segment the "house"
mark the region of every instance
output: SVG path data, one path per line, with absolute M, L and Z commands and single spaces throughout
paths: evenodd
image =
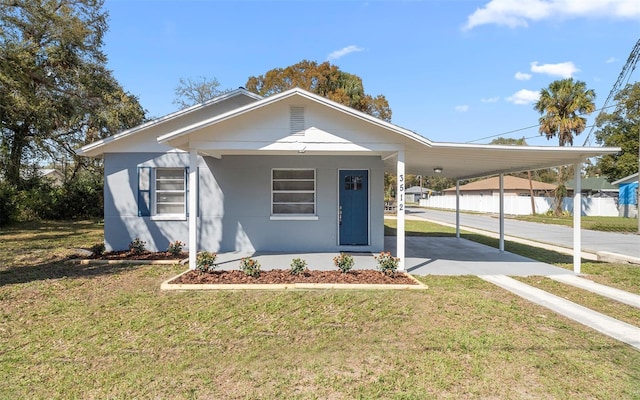
M 509 175 L 504 175 L 504 196 L 530 196 L 532 189 L 535 196 L 547 196 L 555 191 L 556 185 L 538 181 L 521 178 Z M 460 195 L 500 196 L 500 186 L 499 177 L 495 176 L 490 178 L 472 182 L 459 186 Z M 456 195 L 456 187 L 444 189 L 443 195 Z
M 435 191 L 431 189 L 418 186 L 413 186 L 408 188 L 407 188 L 405 192 L 406 196 L 406 201 L 412 203 L 417 203 L 422 198 L 426 198 L 432 195 Z
M 53 186 L 62 186 L 64 182 L 64 176 L 61 172 L 56 169 L 38 169 L 38 173 L 41 177 L 50 181 Z
M 404 266 L 405 171 L 423 174 L 436 171 L 442 176 L 462 179 L 569 164 L 580 165 L 586 158 L 617 152 L 618 148 L 528 147 L 435 143 L 414 132 L 384 121 L 298 88 L 264 98 L 240 88 L 206 102 L 166 116 L 82 147 L 77 154 L 104 159 L 104 232 L 106 250 L 125 249 L 135 237 L 145 241 L 149 250 L 163 250 L 174 240 L 186 241 L 190 268 L 196 268 L 196 251 L 237 252 L 338 252 L 342 251 L 377 252 L 384 250 L 384 171 L 396 173 L 398 230 L 397 249 L 401 270 Z
M 619 215 L 628 218 L 638 217 L 638 177 L 639 173 L 636 173 L 612 182 L 612 185 L 617 185 L 619 188 Z
M 605 177 L 583 177 L 581 180 L 581 187 L 582 195 L 588 197 L 618 197 L 618 188 L 607 180 Z M 574 185 L 575 187 L 573 180 L 566 183 L 567 191 L 569 196 L 573 196 Z

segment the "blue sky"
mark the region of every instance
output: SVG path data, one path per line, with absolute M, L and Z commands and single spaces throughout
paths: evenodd
M 105 7 L 110 16 L 104 49 L 109 59 L 108 66 L 125 89 L 138 97 L 150 117 L 157 117 L 176 111 L 174 90 L 180 78 L 216 77 L 224 89 L 244 86 L 249 76 L 265 74 L 270 69 L 292 65 L 302 60 L 329 61 L 344 71 L 361 76 L 367 94 L 386 96 L 393 112 L 392 122 L 435 141 L 488 143 L 492 136 L 527 138 L 529 145 L 558 145 L 538 135 L 537 126 L 539 114 L 532 109 L 538 92 L 554 80 L 569 77 L 583 81 L 596 92 L 597 109 L 602 106 L 640 35 L 640 0 L 476 0 L 374 1 L 178 1 L 106 0 Z M 630 82 L 640 81 L 640 65 L 631 77 Z M 581 146 L 589 129 L 573 143 Z

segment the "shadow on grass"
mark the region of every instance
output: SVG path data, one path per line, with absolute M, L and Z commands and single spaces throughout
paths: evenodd
M 412 231 L 409 229 L 405 229 L 405 236 L 426 237 L 454 237 L 455 233 L 448 232 L 442 231 Z M 384 228 L 384 236 L 397 236 L 397 230 L 395 227 L 391 227 L 385 223 Z
M 563 254 L 555 251 L 505 240 L 505 251 L 516 254 L 538 261 L 550 264 L 567 264 L 573 262 L 573 258 L 571 255 Z M 489 237 L 478 234 L 468 233 L 461 233 L 461 237 L 466 239 L 492 247 L 499 248 L 499 240 L 494 238 Z
M 27 265 L 11 267 L 0 272 L 0 287 L 13 284 L 29 283 L 30 282 L 66 278 L 82 278 L 116 274 L 122 271 L 129 270 L 137 267 L 140 265 L 125 264 L 87 265 L 71 264 L 68 259 L 49 263 L 44 263 L 32 265 Z

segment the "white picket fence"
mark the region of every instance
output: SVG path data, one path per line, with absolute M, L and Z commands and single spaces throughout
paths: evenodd
M 488 213 L 499 213 L 499 196 L 464 195 L 460 197 L 460 209 L 463 211 L 468 211 Z M 615 198 L 582 198 L 582 216 L 619 216 L 619 211 Z M 518 196 L 504 196 L 504 213 L 510 215 L 532 215 L 532 210 L 531 201 L 530 197 Z M 456 206 L 456 196 L 449 195 L 443 196 L 432 196 L 427 199 L 420 199 L 419 204 L 421 206 L 432 208 L 455 210 Z M 534 197 L 536 214 L 544 214 L 552 208 L 554 200 L 552 197 Z M 573 198 L 565 198 L 563 202 L 563 210 L 573 213 Z

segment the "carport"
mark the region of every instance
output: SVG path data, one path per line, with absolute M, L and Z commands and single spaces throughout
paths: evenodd
M 435 143 L 417 136 L 405 138 L 404 148 L 385 158 L 385 171 L 396 174 L 397 184 L 397 225 L 396 254 L 400 259 L 400 268 L 404 270 L 416 267 L 408 265 L 408 243 L 405 237 L 405 201 L 403 193 L 405 188 L 405 172 L 422 175 L 448 177 L 456 180 L 456 238 L 460 240 L 460 229 L 459 184 L 461 180 L 499 175 L 500 189 L 499 236 L 499 251 L 504 253 L 504 174 L 570 165 L 574 167 L 574 171 L 581 171 L 583 164 L 587 159 L 606 154 L 613 154 L 619 152 L 621 148 L 517 146 L 482 145 L 453 143 Z M 581 273 L 581 212 L 573 212 L 573 268 L 575 273 Z M 573 210 L 581 210 L 581 181 L 579 172 L 574 180 Z

